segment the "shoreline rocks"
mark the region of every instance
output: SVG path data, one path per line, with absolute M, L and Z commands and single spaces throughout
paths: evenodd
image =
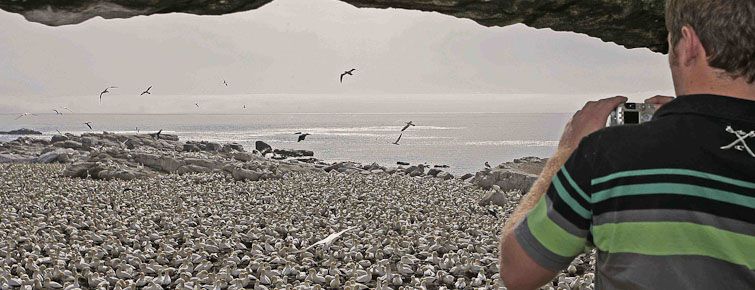
M 23 128 L 21 129 L 14 130 L 8 131 L 0 131 L 0 135 L 42 135 L 43 133 L 34 130 Z
M 487 169 L 476 173 L 470 181 L 485 190 L 491 189 L 496 186 L 503 191 L 517 191 L 526 192 L 538 178 L 544 167 L 547 160 L 536 157 L 523 157 L 510 162 L 503 163 L 491 169 Z
M 70 167 L 63 171 L 63 176 L 102 179 L 119 179 L 128 180 L 163 174 L 191 174 L 217 172 L 226 174 L 235 179 L 254 181 L 272 178 L 282 178 L 291 173 L 313 171 L 337 172 L 343 174 L 396 174 L 419 178 L 435 178 L 443 180 L 458 179 L 469 182 L 485 190 L 491 190 L 494 186 L 501 191 L 527 191 L 537 178 L 545 163 L 544 159 L 533 157 L 520 158 L 474 174 L 470 173 L 457 177 L 446 171 L 447 165 L 412 164 L 399 161 L 395 167 L 387 167 L 376 163 L 338 162 L 328 163 L 315 158 L 313 151 L 306 150 L 275 148 L 262 141 L 257 141 L 252 152 L 245 151 L 242 145 L 235 143 L 223 144 L 205 141 L 180 141 L 177 135 L 163 134 L 158 135 L 152 134 L 122 135 L 104 132 L 100 133 L 86 133 L 79 136 L 71 134 L 55 135 L 49 140 L 21 137 L 9 142 L 0 142 L 0 163 L 65 163 Z

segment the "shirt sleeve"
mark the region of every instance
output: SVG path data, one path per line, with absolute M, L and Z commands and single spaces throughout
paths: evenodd
M 545 268 L 554 271 L 559 271 L 568 265 L 575 257 L 584 252 L 587 242 L 592 216 L 592 209 L 589 190 L 590 182 L 591 164 L 595 158 L 595 151 L 585 139 L 579 146 L 553 178 L 547 191 L 536 205 L 516 227 L 514 233 L 517 240 L 521 246 L 532 259 Z

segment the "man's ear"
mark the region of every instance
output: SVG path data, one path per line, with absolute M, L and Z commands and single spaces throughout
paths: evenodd
M 681 34 L 679 50 L 680 63 L 687 67 L 692 65 L 701 58 L 707 62 L 706 54 L 704 49 L 696 32 L 692 27 L 686 25 L 681 28 Z

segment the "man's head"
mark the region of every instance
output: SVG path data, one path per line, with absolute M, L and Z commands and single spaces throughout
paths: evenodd
M 752 87 L 755 82 L 755 0 L 668 0 L 666 8 L 666 25 L 669 32 L 669 59 L 675 88 L 678 96 L 698 92 L 710 82 L 717 83 L 733 82 L 738 84 Z

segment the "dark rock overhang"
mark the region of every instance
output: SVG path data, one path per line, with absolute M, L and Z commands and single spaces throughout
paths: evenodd
M 582 33 L 630 48 L 644 47 L 653 51 L 665 53 L 668 49 L 664 19 L 664 0 L 340 0 L 358 7 L 379 8 L 396 8 L 437 12 L 457 17 L 470 19 L 484 26 L 503 26 L 520 23 L 537 28 L 548 28 L 558 31 L 570 31 Z M 0 0 L 0 9 L 23 15 L 27 20 L 53 26 L 76 24 L 97 16 L 105 18 L 126 18 L 135 16 L 177 12 L 201 15 L 219 15 L 256 9 L 274 0 Z

